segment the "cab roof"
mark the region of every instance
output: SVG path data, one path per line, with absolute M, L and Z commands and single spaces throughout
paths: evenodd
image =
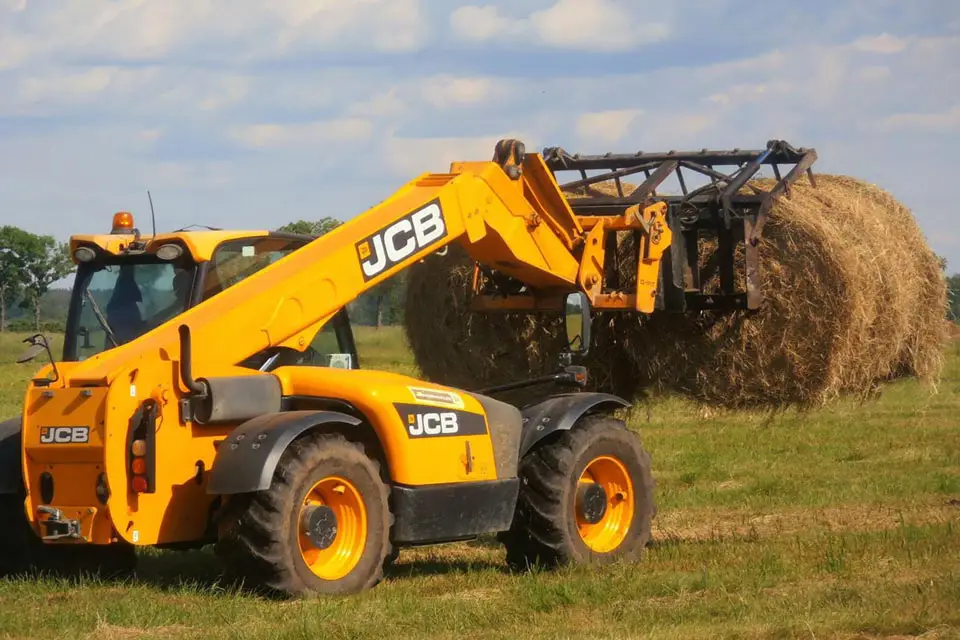
M 134 233 L 101 234 L 91 235 L 75 235 L 70 237 L 70 249 L 72 260 L 77 261 L 75 253 L 78 248 L 84 246 L 92 248 L 99 253 L 112 256 L 154 254 L 161 247 L 168 244 L 178 244 L 189 253 L 196 262 L 209 261 L 217 247 L 225 242 L 250 238 L 272 237 L 309 240 L 313 237 L 259 230 L 184 230 L 148 236 L 142 234 L 138 239 Z

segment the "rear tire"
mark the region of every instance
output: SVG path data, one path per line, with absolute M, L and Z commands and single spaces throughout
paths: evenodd
M 622 421 L 606 416 L 585 416 L 572 429 L 555 435 L 525 454 L 518 465 L 521 484 L 517 507 L 511 528 L 502 538 L 506 548 L 507 563 L 515 570 L 524 570 L 536 565 L 548 567 L 587 563 L 606 564 L 614 561 L 638 559 L 651 537 L 652 520 L 657 511 L 654 498 L 655 482 L 651 472 L 651 460 L 636 434 L 630 432 Z M 581 493 L 590 488 L 590 498 L 578 497 L 578 489 Z M 604 486 L 601 493 L 592 484 Z
M 24 512 L 23 496 L 16 494 L 0 495 L 0 550 L 0 578 L 28 574 L 35 568 L 34 563 L 38 554 L 44 550 L 42 541 L 35 533 Z
M 106 579 L 124 578 L 133 574 L 137 564 L 137 555 L 134 547 L 125 543 L 98 545 L 74 543 L 46 544 L 35 533 L 23 510 L 23 496 L 3 495 L 0 499 L 0 522 L 6 523 L 0 530 L 0 577 L 29 576 L 45 574 L 63 578 L 74 578 L 82 576 L 94 576 Z
M 279 462 L 269 490 L 230 497 L 220 522 L 216 552 L 230 578 L 272 595 L 299 596 L 312 592 L 323 594 L 352 594 L 371 588 L 382 579 L 384 564 L 391 554 L 390 531 L 393 519 L 389 509 L 389 489 L 382 479 L 379 463 L 365 454 L 363 446 L 337 434 L 325 433 L 305 437 L 292 443 Z

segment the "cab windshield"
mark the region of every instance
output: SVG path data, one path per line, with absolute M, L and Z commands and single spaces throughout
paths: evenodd
M 111 263 L 88 263 L 79 268 L 74 285 L 64 345 L 64 361 L 79 361 L 135 339 L 184 311 L 188 305 L 196 268 L 194 264 L 164 262 L 152 257 L 125 258 Z

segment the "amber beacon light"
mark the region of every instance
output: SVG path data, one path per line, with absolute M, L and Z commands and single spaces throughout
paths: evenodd
M 118 212 L 113 215 L 112 232 L 115 233 L 123 233 L 132 231 L 134 227 L 134 220 L 132 214 L 129 212 Z

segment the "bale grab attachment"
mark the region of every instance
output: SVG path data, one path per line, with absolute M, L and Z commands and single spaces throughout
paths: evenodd
M 655 309 L 671 312 L 714 310 L 758 309 L 763 299 L 760 279 L 758 246 L 764 224 L 775 201 L 785 194 L 789 199 L 792 186 L 805 173 L 816 187 L 811 167 L 818 157 L 814 149 L 796 148 L 781 140 L 771 140 L 763 150 L 701 151 L 594 155 L 572 155 L 560 148 L 545 148 L 541 156 L 564 193 L 577 195 L 567 199 L 572 211 L 588 227 L 601 217 L 622 216 L 630 209 L 660 202 L 667 203 L 666 221 L 673 238 L 660 263 Z M 617 255 L 624 250 L 643 253 L 642 229 L 633 229 L 634 243 L 624 243 L 611 236 L 605 244 L 604 304 L 613 298 L 636 295 L 636 291 L 624 291 L 619 280 L 618 266 L 636 257 Z M 764 166 L 772 169 L 774 184 L 766 190 L 753 183 Z M 738 290 L 736 273 L 738 246 L 743 248 L 743 279 L 747 290 Z M 680 193 L 661 193 L 657 190 L 673 176 Z M 718 276 L 719 288 L 706 292 L 705 283 Z M 639 186 L 625 186 L 624 179 L 634 175 Z M 579 174 L 578 179 L 566 181 L 559 178 L 572 172 Z M 598 307 L 615 308 L 622 305 L 602 304 Z M 622 229 L 609 229 L 608 234 L 622 233 Z M 606 183 L 603 193 L 595 186 Z

